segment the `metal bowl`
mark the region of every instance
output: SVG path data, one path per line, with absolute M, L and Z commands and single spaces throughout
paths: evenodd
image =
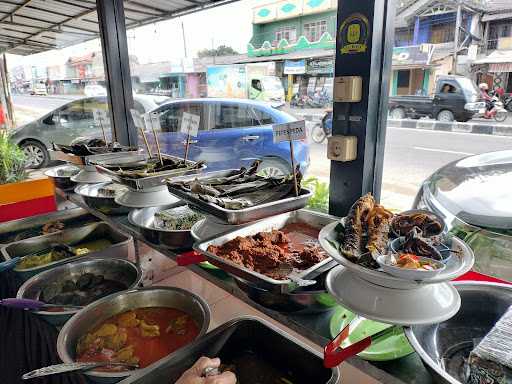
M 198 325 L 200 329 L 198 337 L 204 335 L 208 329 L 210 321 L 210 310 L 208 305 L 202 298 L 184 289 L 173 287 L 149 287 L 116 293 L 101 299 L 87 306 L 69 320 L 63 327 L 59 333 L 57 343 L 57 351 L 60 358 L 64 363 L 70 363 L 75 361 L 76 346 L 80 337 L 84 335 L 111 317 L 124 312 L 138 308 L 155 307 L 168 307 L 178 309 L 190 315 Z M 141 370 L 137 369 L 132 371 L 118 372 L 106 372 L 89 371 L 84 374 L 91 380 L 98 383 L 115 383 Z
M 130 208 L 119 205 L 115 202 L 115 198 L 118 194 L 117 192 L 114 196 L 102 196 L 99 194 L 99 190 L 115 183 L 109 182 L 104 183 L 90 184 L 82 184 L 77 186 L 74 191 L 78 195 L 82 196 L 85 202 L 88 206 L 97 210 L 105 214 L 113 214 L 111 215 L 125 214 L 129 212 Z M 119 194 L 122 193 L 120 190 Z
M 118 259 L 117 258 L 87 258 L 71 263 L 65 264 L 59 267 L 45 271 L 34 276 L 25 282 L 19 289 L 17 293 L 17 298 L 23 298 L 39 300 L 42 291 L 48 284 L 52 283 L 63 284 L 65 280 L 75 280 L 85 273 L 101 274 L 107 279 L 121 282 L 129 289 L 133 289 L 139 287 L 142 281 L 142 270 L 130 261 L 123 259 Z M 62 325 L 79 310 L 70 310 L 68 311 L 58 312 L 36 311 L 35 313 L 54 325 Z
M 63 190 L 67 190 L 75 187 L 76 183 L 70 179 L 71 177 L 76 175 L 80 172 L 79 168 L 72 165 L 64 165 L 49 169 L 44 172 L 44 175 L 48 177 L 53 180 L 55 187 Z M 59 174 L 59 172 L 69 172 L 69 176 L 64 176 Z
M 413 326 L 405 329 L 406 335 L 413 347 L 422 359 L 425 365 L 439 383 L 460 384 L 464 383 L 464 361 L 479 340 L 487 334 L 512 303 L 512 286 L 504 284 L 479 282 L 458 282 L 453 283 L 461 297 L 461 307 L 458 313 L 450 319 L 439 324 Z
M 128 216 L 129 222 L 140 229 L 142 235 L 149 241 L 155 244 L 167 247 L 174 250 L 185 250 L 191 248 L 194 240 L 191 234 L 191 230 L 168 230 L 156 227 L 154 224 L 154 218 L 156 213 L 173 208 L 185 205 L 185 203 L 181 201 L 176 203 L 162 206 L 145 208 L 132 210 Z

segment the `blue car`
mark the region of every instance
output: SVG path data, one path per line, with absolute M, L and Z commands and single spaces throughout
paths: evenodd
M 259 170 L 260 174 L 274 176 L 291 173 L 290 147 L 288 142 L 273 143 L 272 125 L 296 121 L 294 117 L 275 108 L 266 103 L 251 100 L 237 99 L 205 98 L 203 99 L 190 99 L 171 101 L 161 105 L 152 112 L 159 112 L 161 129 L 158 134 L 162 152 L 182 157 L 184 156 L 186 137 L 180 130 L 183 112 L 200 115 L 200 124 L 198 136 L 190 138 L 189 159 L 207 161 L 208 171 L 238 168 L 252 164 L 254 160 L 262 160 Z M 297 141 L 293 143 L 296 164 L 300 166 L 302 173 L 306 171 L 309 164 L 309 151 L 308 144 L 304 141 Z M 146 135 L 154 148 L 153 133 L 148 131 Z

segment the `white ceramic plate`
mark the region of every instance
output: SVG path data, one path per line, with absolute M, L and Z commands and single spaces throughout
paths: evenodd
M 120 205 L 132 208 L 142 208 L 159 206 L 163 205 L 167 205 L 178 202 L 178 198 L 170 194 L 166 186 L 164 185 L 146 192 L 136 191 L 129 189 L 124 193 L 117 195 L 116 196 L 114 201 Z
M 334 296 L 339 304 L 349 309 L 353 312 L 369 319 L 390 324 L 405 325 L 433 324 L 442 322 L 454 316 L 460 308 L 461 300 L 457 290 L 449 283 L 423 285 L 415 289 L 395 289 L 379 286 L 366 281 L 343 266 L 338 266 L 330 271 L 326 279 L 326 286 L 329 293 Z
M 337 243 L 337 233 L 334 228 L 340 223 L 336 221 L 326 226 L 320 231 L 319 238 L 320 245 L 334 260 L 362 278 L 377 285 L 399 289 L 410 289 L 417 288 L 422 285 L 433 284 L 450 281 L 462 275 L 470 270 L 474 263 L 474 254 L 467 244 L 454 236 L 452 240 L 452 249 L 459 251 L 460 253 L 454 254 L 446 264 L 446 268 L 440 273 L 434 277 L 418 281 L 404 279 L 389 275 L 379 270 L 375 270 L 364 267 L 354 263 L 347 259 L 340 253 L 335 245 Z

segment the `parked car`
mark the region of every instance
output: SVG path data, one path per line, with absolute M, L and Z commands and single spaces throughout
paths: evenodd
M 389 111 L 390 117 L 394 119 L 430 117 L 443 122 L 448 122 L 457 121 L 464 122 L 470 120 L 480 109 L 485 108 L 485 104 L 480 98 L 480 92 L 472 80 L 466 77 L 460 76 L 439 76 L 436 81 L 434 93 L 432 97 L 428 96 L 395 96 L 389 98 Z
M 88 97 L 96 97 L 107 96 L 107 92 L 106 88 L 100 85 L 86 85 L 84 88 L 84 95 Z
M 258 172 L 268 175 L 277 175 L 286 174 L 291 171 L 290 149 L 289 142 L 273 143 L 272 125 L 296 121 L 294 117 L 263 102 L 245 99 L 203 98 L 171 101 L 160 106 L 155 112 L 159 112 L 161 129 L 159 139 L 163 152 L 180 156 L 184 155 L 186 135 L 180 132 L 183 111 L 201 116 L 198 137 L 191 137 L 190 141 L 189 158 L 193 160 L 203 160 L 207 162 L 209 171 L 238 168 L 250 165 L 256 158 L 262 161 Z M 308 144 L 304 141 L 295 141 L 294 146 L 294 151 L 296 162 L 304 173 L 309 165 L 309 151 Z M 148 131 L 148 137 L 154 145 L 153 135 Z
M 510 188 L 512 184 L 512 150 L 481 154 L 468 157 L 451 163 L 434 172 L 423 184 L 414 203 L 415 208 L 428 209 L 438 213 L 443 216 L 451 232 L 463 239 L 468 243 L 475 253 L 475 269 L 480 272 L 510 281 L 512 281 L 512 202 Z
M 41 118 L 17 128 L 12 134 L 12 138 L 24 151 L 28 159 L 28 166 L 32 168 L 38 168 L 46 166 L 49 160 L 48 150 L 54 142 L 61 144 L 69 144 L 76 138 L 82 136 L 101 137 L 101 127 L 95 124 L 92 111 L 97 108 L 106 109 L 107 105 L 106 97 L 93 97 L 91 98 L 84 98 L 72 101 L 48 113 Z M 170 99 L 160 96 L 134 95 L 134 107 L 141 113 L 149 112 L 164 102 Z
M 46 85 L 43 83 L 36 83 L 30 91 L 30 95 L 37 95 L 46 96 L 48 95 L 48 91 Z

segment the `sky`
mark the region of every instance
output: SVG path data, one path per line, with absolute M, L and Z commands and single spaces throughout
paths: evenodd
M 197 57 L 197 52 L 202 49 L 226 45 L 233 47 L 238 52 L 246 52 L 247 45 L 252 35 L 252 6 L 269 2 L 265 0 L 241 0 L 241 1 L 188 15 L 178 18 L 164 21 L 129 30 L 127 34 L 128 38 L 129 54 L 136 55 L 141 64 L 156 62 L 185 57 L 184 52 L 182 26 L 183 22 L 188 57 Z M 59 50 L 54 50 L 30 56 L 7 55 L 8 68 L 20 65 L 42 66 L 61 65 L 71 56 L 81 56 L 101 49 L 99 39 L 80 44 Z

